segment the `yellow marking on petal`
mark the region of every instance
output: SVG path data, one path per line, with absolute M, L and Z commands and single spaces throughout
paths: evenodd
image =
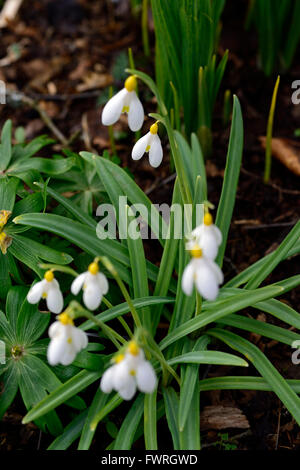
M 72 339 L 70 336 L 67 340 L 67 343 L 72 344 Z
M 52 271 L 50 270 L 48 270 L 44 275 L 44 277 L 47 282 L 52 282 L 54 278 L 54 275 Z
M 59 315 L 58 314 L 57 319 L 64 325 L 74 325 L 74 323 L 71 317 L 66 313 L 63 313 Z
M 199 245 L 196 244 L 190 251 L 192 257 L 195 258 L 201 258 L 202 256 L 202 250 L 199 246 Z
M 122 113 L 126 113 L 124 112 L 129 113 L 129 106 L 123 106 L 122 111 Z
M 137 343 L 135 341 L 131 341 L 128 346 L 128 350 L 132 355 L 136 356 L 138 355 L 140 350 Z
M 128 92 L 131 92 L 135 90 L 137 86 L 137 81 L 135 76 L 129 76 L 125 81 L 124 86 Z
M 135 376 L 136 375 L 136 371 L 135 370 L 131 370 L 130 373 L 130 375 Z
M 83 290 L 85 290 L 87 286 L 85 282 L 83 285 Z
M 42 293 L 42 297 L 43 299 L 47 298 L 48 294 L 45 292 Z
M 209 212 L 204 215 L 204 219 L 203 220 L 204 224 L 208 226 L 213 224 L 213 218 L 212 216 Z
M 157 134 L 158 130 L 158 125 L 157 123 L 153 123 L 155 124 L 151 125 L 150 129 L 150 133 L 153 134 Z
M 99 271 L 98 263 L 97 262 L 93 262 L 89 265 L 88 270 L 92 275 L 96 275 Z
M 117 355 L 114 358 L 114 362 L 118 364 L 124 360 L 125 355 L 121 353 Z
M 149 151 L 151 147 L 150 145 L 147 145 L 146 150 L 144 151 L 148 152 L 149 152 Z

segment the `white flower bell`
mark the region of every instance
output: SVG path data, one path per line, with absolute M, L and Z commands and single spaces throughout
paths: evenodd
M 33 304 L 37 304 L 41 298 L 46 298 L 47 307 L 50 311 L 57 314 L 61 312 L 63 308 L 63 297 L 58 283 L 54 276 L 53 272 L 50 270 L 45 273 L 43 281 L 38 282 L 32 286 L 27 295 L 27 299 L 29 303 Z
M 49 329 L 49 336 L 51 340 L 47 352 L 47 357 L 49 364 L 53 366 L 57 364 L 68 365 L 73 362 L 78 352 L 79 352 L 87 346 L 88 342 L 88 338 L 85 332 L 75 327 L 73 321 L 67 313 L 62 313 L 57 317 L 58 321 L 54 322 Z
M 102 377 L 100 385 L 101 390 L 105 393 L 109 393 L 113 390 L 117 391 L 124 400 L 131 400 L 135 394 L 137 389 L 144 393 L 151 393 L 154 391 L 157 384 L 157 378 L 154 369 L 149 361 L 146 360 L 143 350 L 142 350 L 133 339 L 129 344 L 125 354 L 121 353 L 117 355 L 114 359 L 115 364 L 105 371 Z
M 212 260 L 216 258 L 220 244 L 222 243 L 222 234 L 220 230 L 217 226 L 213 224 L 213 219 L 211 213 L 206 213 L 204 216 L 203 223 L 194 229 L 191 233 L 191 238 L 196 241 L 199 246 L 202 250 L 204 256 Z
M 163 156 L 163 152 L 161 143 L 160 139 L 158 135 L 158 125 L 159 124 L 155 123 L 150 127 L 150 131 L 140 139 L 137 141 L 132 150 L 132 156 L 133 160 L 139 160 L 143 156 L 145 152 L 149 152 L 149 162 L 152 167 L 157 168 L 161 164 Z
M 77 295 L 82 287 L 84 292 L 83 295 L 83 301 L 86 307 L 90 310 L 94 310 L 99 307 L 103 296 L 108 292 L 109 287 L 107 279 L 105 275 L 99 272 L 98 262 L 94 262 L 89 265 L 88 270 L 76 277 L 71 286 L 71 291 L 73 295 Z
M 128 122 L 129 128 L 133 131 L 137 131 L 141 129 L 144 119 L 144 110 L 142 104 L 135 91 L 137 83 L 135 76 L 130 76 L 125 80 L 124 88 L 111 98 L 104 107 L 102 114 L 102 124 L 107 126 L 115 124 L 119 119 L 122 113 L 128 113 Z
M 196 288 L 202 297 L 205 299 L 213 301 L 217 298 L 219 290 L 219 286 L 223 281 L 223 273 L 217 264 L 212 260 L 204 256 L 200 247 L 195 243 L 193 247 L 190 251 L 192 256 L 191 260 L 184 270 L 182 278 L 182 288 L 185 294 L 189 296 L 191 295 L 195 284 Z

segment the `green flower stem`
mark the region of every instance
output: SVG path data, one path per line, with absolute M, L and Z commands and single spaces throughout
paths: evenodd
M 148 0 L 143 0 L 142 3 L 142 14 L 141 21 L 142 33 L 142 37 L 144 52 L 145 56 L 148 57 L 150 56 L 149 38 L 148 31 Z M 133 68 L 131 64 L 130 63 L 130 67 Z
M 42 263 L 38 265 L 41 269 L 50 270 L 54 271 L 61 272 L 72 275 L 72 276 L 77 277 L 78 275 L 78 273 L 74 270 L 71 268 L 67 266 L 63 266 L 54 264 L 48 264 Z
M 173 376 L 180 386 L 181 382 L 179 377 L 173 368 L 168 364 L 163 355 L 159 347 L 156 343 L 154 339 L 152 337 L 148 332 L 144 330 L 146 342 L 149 342 L 145 346 L 153 356 L 157 358 L 157 359 L 160 363 L 162 368 L 163 378 L 163 385 L 166 386 L 167 384 L 168 376 L 168 372 Z
M 126 331 L 129 337 L 131 338 L 133 337 L 133 333 L 130 328 L 126 322 L 123 318 L 122 316 L 118 317 L 117 316 L 117 320 L 121 323 L 123 327 Z M 113 306 L 104 296 L 102 299 L 104 304 L 109 308 L 112 308 Z
M 125 286 L 118 273 L 108 258 L 104 257 L 98 257 L 98 258 L 106 268 L 112 275 L 116 281 L 124 297 L 127 302 L 131 312 L 134 321 L 136 326 L 139 330 L 142 326 L 138 313 L 134 306 L 130 296 Z
M 94 322 L 98 326 L 99 326 L 106 335 L 113 343 L 119 351 L 121 343 L 123 346 L 126 342 L 126 340 L 110 327 L 105 324 L 100 320 L 94 316 L 91 312 L 85 309 L 76 301 L 72 301 L 67 309 L 70 310 L 70 315 L 74 318 L 84 317 Z

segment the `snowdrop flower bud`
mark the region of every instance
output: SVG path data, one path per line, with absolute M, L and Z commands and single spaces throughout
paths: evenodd
M 189 296 L 192 294 L 194 283 L 195 283 L 196 288 L 203 298 L 211 301 L 217 298 L 219 290 L 219 286 L 223 281 L 223 273 L 217 264 L 212 260 L 204 256 L 202 250 L 198 244 L 194 244 L 194 246 L 189 248 L 192 256 L 191 260 L 184 270 L 182 278 L 182 288 L 185 294 Z
M 104 107 L 102 114 L 102 124 L 107 126 L 115 124 L 119 119 L 121 114 L 126 112 L 128 115 L 128 122 L 129 128 L 133 131 L 137 131 L 141 129 L 144 119 L 144 112 L 143 107 L 136 93 L 137 82 L 135 76 L 130 76 L 125 80 L 124 88 L 111 98 Z
M 47 352 L 47 357 L 49 364 L 53 366 L 59 363 L 63 365 L 68 365 L 73 362 L 78 352 L 79 352 L 87 346 L 88 342 L 88 338 L 85 332 L 75 327 L 73 321 L 67 313 L 62 313 L 57 317 L 57 321 L 52 324 L 49 329 L 49 336 L 51 340 Z
M 143 351 L 133 339 L 127 346 L 125 353 L 120 352 L 113 360 L 114 364 L 103 374 L 100 385 L 101 390 L 105 393 L 109 393 L 113 390 L 117 391 L 124 400 L 131 400 L 135 394 L 137 389 L 144 393 L 151 393 L 154 391 L 157 384 L 157 378 L 154 370 L 150 362 L 146 360 Z
M 41 298 L 46 298 L 47 307 L 50 311 L 57 314 L 61 312 L 63 308 L 63 297 L 58 283 L 54 276 L 53 272 L 50 270 L 45 273 L 43 280 L 39 282 L 32 286 L 27 295 L 27 299 L 29 303 L 33 304 L 37 304 Z
M 108 292 L 109 287 L 107 279 L 104 274 L 100 273 L 99 270 L 98 263 L 94 261 L 89 266 L 87 271 L 83 273 L 76 277 L 71 286 L 71 291 L 73 295 L 77 295 L 82 287 L 84 292 L 83 295 L 83 301 L 86 307 L 90 310 L 94 310 L 99 307 L 103 296 Z
M 220 230 L 217 226 L 213 224 L 213 219 L 211 213 L 206 213 L 203 220 L 203 224 L 197 227 L 191 232 L 191 236 L 197 243 L 203 252 L 204 256 L 212 260 L 216 258 L 218 251 L 218 249 L 222 241 L 222 234 Z
M 159 166 L 162 162 L 163 152 L 160 139 L 158 135 L 158 124 L 154 123 L 150 128 L 150 130 L 147 134 L 137 141 L 132 150 L 132 156 L 133 160 L 139 160 L 143 156 L 145 152 L 149 152 L 149 161 L 151 166 L 155 168 Z

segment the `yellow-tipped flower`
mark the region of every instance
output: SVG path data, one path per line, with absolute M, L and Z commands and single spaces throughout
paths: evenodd
M 184 270 L 181 283 L 182 289 L 186 295 L 191 295 L 193 290 L 194 284 L 202 297 L 207 300 L 214 300 L 217 298 L 219 290 L 219 286 L 223 281 L 223 273 L 217 264 L 211 259 L 205 256 L 204 252 L 196 242 L 189 242 L 188 247 L 192 258 Z
M 145 393 L 151 393 L 154 391 L 157 384 L 157 378 L 154 370 L 150 362 L 146 360 L 143 351 L 133 339 L 127 346 L 125 353 L 126 354 L 120 353 L 115 357 L 114 364 L 103 374 L 100 385 L 101 390 L 105 393 L 109 393 L 113 390 L 117 391 L 124 400 L 131 400 L 135 394 L 137 389 Z
M 87 346 L 88 342 L 88 338 L 85 332 L 74 326 L 74 323 L 71 317 L 67 313 L 63 313 L 57 316 L 57 321 L 50 326 L 48 333 L 51 340 L 47 350 L 47 357 L 49 364 L 53 366 L 58 364 L 67 365 L 71 364 L 74 360 L 78 352 L 79 352 Z
M 137 141 L 132 150 L 132 156 L 133 160 L 137 160 L 141 159 L 145 152 L 149 152 L 149 162 L 152 167 L 157 168 L 161 164 L 163 156 L 163 152 L 161 143 L 160 139 L 158 135 L 158 125 L 156 121 L 150 128 L 149 132 L 142 137 L 142 138 Z
M 213 224 L 213 217 L 208 211 L 204 216 L 203 223 L 197 227 L 192 231 L 190 235 L 191 243 L 197 243 L 202 250 L 205 257 L 210 259 L 215 260 L 218 252 L 219 247 L 222 242 L 222 234 L 218 227 Z M 190 245 L 187 245 L 188 250 Z
M 93 261 L 89 266 L 87 271 L 83 273 L 76 277 L 71 286 L 71 291 L 73 295 L 77 295 L 82 288 L 84 292 L 83 295 L 83 301 L 86 307 L 90 310 L 94 310 L 98 308 L 101 303 L 103 295 L 105 295 L 108 291 L 109 287 L 107 279 L 105 275 L 99 272 L 98 262 Z
M 133 131 L 138 131 L 142 127 L 144 119 L 144 110 L 141 102 L 136 93 L 136 79 L 134 76 L 130 76 L 125 80 L 124 88 L 111 98 L 104 107 L 102 114 L 102 124 L 107 126 L 115 124 L 119 119 L 122 113 L 128 113 L 128 122 L 129 128 Z
M 40 300 L 42 298 L 46 299 L 47 306 L 50 311 L 57 314 L 61 312 L 63 308 L 63 297 L 58 283 L 54 276 L 54 273 L 50 270 L 45 273 L 43 281 L 38 282 L 32 286 L 27 295 L 27 299 L 29 303 L 33 304 L 37 304 Z

